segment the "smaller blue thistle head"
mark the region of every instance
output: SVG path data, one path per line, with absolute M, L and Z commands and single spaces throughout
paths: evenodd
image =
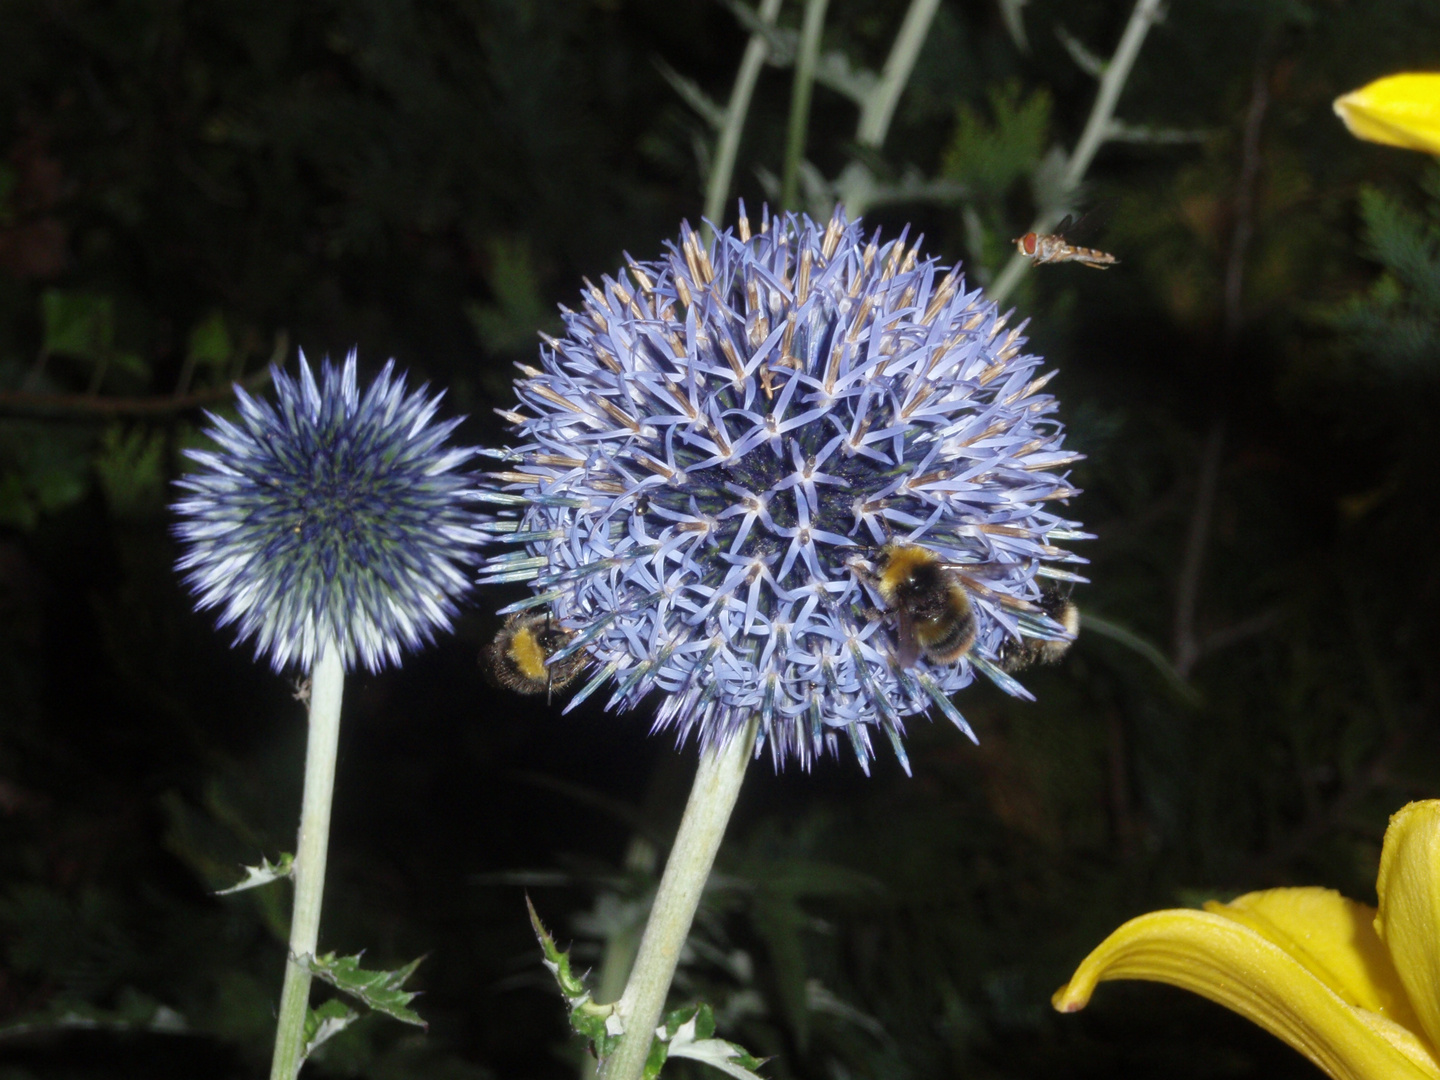
M 1066 640 L 1072 635 L 1047 614 L 1041 580 L 1084 581 L 1065 565 L 1084 561 L 1058 545 L 1087 535 L 1055 510 L 1075 492 L 1065 468 L 1081 456 L 1065 449 L 1054 397 L 1041 392 L 1049 377 L 993 302 L 899 237 L 884 244 L 838 213 L 824 226 L 798 215 L 767 216 L 753 234 L 742 207 L 738 227 L 705 246 L 687 225 L 664 259 L 629 266 L 585 290 L 581 311 L 564 313 L 565 337 L 546 340 L 538 368 L 522 367 L 516 411 L 505 413 L 520 435 L 486 498 L 516 515 L 491 527 L 519 549 L 487 560 L 482 582 L 530 581 L 535 595 L 507 610 L 544 607 L 573 637 L 552 663 L 584 650 L 594 675 L 570 705 L 613 682 L 612 707 L 633 708 L 649 693 L 659 694 L 655 724 L 714 745 L 740 732 L 754 715 L 777 767 L 791 757 L 805 767 L 845 737 L 868 772 L 873 732 L 883 731 L 905 767 L 904 717 L 935 708 L 974 738 L 950 697 L 982 672 L 1009 694 L 1029 696 L 1002 667 L 1005 650 L 1024 640 Z M 893 615 L 879 610 L 873 570 L 884 544 L 920 546 L 944 564 L 967 569 L 974 641 L 964 656 L 942 663 L 906 656 Z
M 353 350 L 340 369 L 325 360 L 319 385 L 302 353 L 298 380 L 272 367 L 276 403 L 257 400 L 237 386 L 238 423 L 207 413 L 213 426 L 205 431 L 220 449 L 185 451 L 201 467 L 175 482 L 190 493 L 172 506 L 182 519 L 172 528 L 185 550 L 177 563 L 201 610 L 220 606 L 219 626 L 237 624 L 239 641 L 255 638 L 256 656 L 267 655 L 276 671 L 293 664 L 310 671 L 325 640 L 337 642 L 347 670 L 358 660 L 373 672 L 433 639 L 436 629 L 449 629 L 458 597 L 467 591 L 485 516 L 473 509 L 474 476 L 458 470 L 476 451 L 443 444 L 463 418 L 432 423 L 442 395 L 428 396 L 428 383 L 407 395 L 404 375 L 395 376 L 391 360 L 361 396 Z

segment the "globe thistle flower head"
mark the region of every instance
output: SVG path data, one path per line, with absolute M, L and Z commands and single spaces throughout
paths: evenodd
M 371 671 L 399 661 L 402 649 L 416 649 L 450 626 L 458 597 L 468 589 L 485 517 L 472 508 L 474 477 L 458 470 L 476 451 L 444 444 L 462 418 L 433 422 L 442 395 L 429 396 L 427 384 L 410 393 L 391 360 L 362 394 L 358 387 L 353 350 L 340 369 L 325 360 L 318 383 L 302 352 L 298 379 L 272 367 L 275 403 L 255 399 L 237 386 L 238 420 L 207 414 L 213 426 L 205 431 L 219 449 L 185 451 L 201 467 L 176 482 L 189 493 L 172 506 L 181 518 L 173 530 L 184 550 L 177 564 L 201 609 L 220 608 L 219 626 L 236 624 L 239 640 L 255 639 L 256 656 L 267 655 L 276 671 L 293 664 L 310 671 L 325 640 L 335 640 L 348 670 L 358 661 Z
M 1023 338 L 982 294 L 899 238 L 867 237 L 839 211 L 825 226 L 797 215 L 765 216 L 753 233 L 742 208 L 738 227 L 705 246 L 687 225 L 664 259 L 628 266 L 585 290 L 581 310 L 564 314 L 565 336 L 545 339 L 538 368 L 524 367 L 511 420 L 520 437 L 487 497 L 516 515 L 496 525 L 519 549 L 487 560 L 482 581 L 530 581 L 535 595 L 512 608 L 545 607 L 575 637 L 554 659 L 585 650 L 594 674 L 569 706 L 611 683 L 610 706 L 626 710 L 657 693 L 656 725 L 711 745 L 740 731 L 754 714 L 776 765 L 835 752 L 844 736 L 867 772 L 875 734 L 884 733 L 907 768 L 902 742 L 905 718 L 935 707 L 974 738 L 949 698 L 982 671 L 1012 695 L 1027 692 L 995 663 L 1006 639 L 1068 637 L 1038 604 L 1041 576 L 1083 581 L 1061 564 L 1081 561 L 1056 543 L 1085 536 L 1053 508 L 1075 493 L 1062 469 L 1080 456 L 1066 451 L 1038 357 L 1022 352 Z M 880 548 L 888 542 L 919 545 L 947 564 L 964 564 L 977 631 L 973 648 L 952 663 L 900 662 L 895 613 L 884 611 L 873 575 Z

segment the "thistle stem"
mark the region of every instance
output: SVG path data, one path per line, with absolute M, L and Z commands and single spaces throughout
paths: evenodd
M 939 0 L 912 0 L 883 68 L 880 80 L 866 97 L 857 126 L 856 139 L 861 145 L 877 148 L 882 146 L 899 99 L 910 77 L 939 5 Z
M 756 31 L 751 35 L 737 73 L 725 114 L 725 119 L 716 144 L 715 155 L 707 182 L 705 206 L 705 218 L 717 227 L 721 226 L 732 180 L 741 136 L 760 71 L 769 52 L 769 42 L 764 32 Z M 763 0 L 757 16 L 763 27 L 774 28 L 782 0 Z M 704 241 L 708 244 L 711 237 L 707 223 Z
M 739 792 L 755 743 L 755 720 L 724 745 L 712 747 L 702 753 L 692 790 L 664 870 L 626 989 L 615 1007 L 626 1031 L 614 1053 L 606 1060 L 600 1074 L 606 1080 L 641 1080 L 656 1027 L 660 1023 L 675 968 Z
M 804 153 L 815 71 L 817 66 L 821 37 L 828 0 L 806 0 L 792 86 L 792 95 L 782 183 L 781 203 L 782 209 L 795 209 L 798 192 L 799 169 Z
M 314 956 L 318 938 L 336 763 L 343 681 L 343 666 L 339 649 L 333 640 L 326 641 L 312 670 L 305 776 L 297 850 L 293 865 L 294 899 L 287 959 L 270 1080 L 295 1080 L 303 1059 L 304 1028 L 312 976 L 300 961 Z

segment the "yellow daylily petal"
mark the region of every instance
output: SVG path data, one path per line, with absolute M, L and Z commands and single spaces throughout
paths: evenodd
M 1336 99 L 1333 107 L 1353 135 L 1369 141 L 1440 154 L 1440 73 L 1411 73 L 1382 78 Z
M 1386 948 L 1374 929 L 1375 909 L 1346 898 L 1334 890 L 1316 887 L 1271 889 L 1244 895 L 1227 904 L 1209 901 L 1204 910 L 1239 921 L 1281 947 L 1347 1003 L 1385 1016 L 1405 1028 L 1418 1031 L 1420 1026 Z
M 1395 967 L 1419 1018 L 1419 1023 L 1434 1045 L 1440 1036 L 1440 800 L 1411 803 L 1392 816 L 1384 839 L 1377 888 L 1380 904 L 1375 927 L 1394 961 Z
M 1056 992 L 1052 1002 L 1061 1012 L 1082 1009 L 1101 980 L 1140 979 L 1162 982 L 1198 993 L 1250 1019 L 1298 1050 L 1336 1080 L 1440 1080 L 1440 1067 L 1423 1042 L 1384 1017 L 1350 1005 L 1283 948 L 1235 919 L 1210 912 L 1171 910 L 1142 915 L 1119 928 L 1083 961 L 1069 984 Z

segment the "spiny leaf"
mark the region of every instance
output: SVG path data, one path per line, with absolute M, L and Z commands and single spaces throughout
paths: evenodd
M 705 1063 L 738 1080 L 763 1080 L 755 1070 L 761 1067 L 767 1059 L 756 1058 L 738 1045 L 714 1037 L 715 1025 L 713 1011 L 707 1003 L 676 1010 L 667 1015 L 664 1026 L 652 1046 L 644 1074 L 645 1080 L 654 1080 L 668 1057 L 687 1058 Z
M 263 857 L 260 867 L 242 866 L 246 876 L 241 882 L 228 888 L 217 891 L 214 895 L 226 895 L 258 887 L 293 875 L 293 854 L 282 852 L 278 862 L 273 864 Z
M 590 994 L 582 979 L 573 973 L 568 953 L 559 949 L 539 918 L 533 904 L 527 895 L 526 902 L 532 926 L 542 947 L 545 965 L 555 977 L 570 1010 L 569 1018 L 572 1030 L 588 1040 L 596 1056 L 603 1060 L 613 1052 L 624 1032 L 623 1026 L 611 1005 L 597 1005 L 591 1001 Z
M 317 957 L 301 958 L 301 962 L 312 974 L 375 1010 L 400 1021 L 424 1028 L 429 1026 L 416 1013 L 406 1007 L 418 993 L 413 991 L 405 991 L 400 988 L 423 960 L 423 956 L 394 971 L 373 971 L 359 968 L 360 955 L 338 958 L 333 952 Z
M 317 1008 L 307 1010 L 304 1026 L 304 1041 L 302 1053 L 302 1061 L 309 1058 L 313 1051 L 329 1039 L 342 1031 L 358 1019 L 360 1014 L 339 999 L 330 999 Z

